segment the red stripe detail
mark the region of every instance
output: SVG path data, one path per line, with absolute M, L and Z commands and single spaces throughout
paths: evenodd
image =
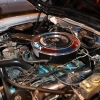
M 71 47 L 71 48 L 75 49 L 79 46 L 77 41 L 74 41 L 74 42 Z
M 36 37 L 34 40 L 34 42 L 38 42 L 40 39 L 40 37 Z
M 76 49 L 79 45 L 79 43 L 77 39 L 78 38 L 74 38 L 76 37 L 70 35 L 71 40 L 72 38 L 73 44 L 71 46 L 72 49 Z
M 42 48 L 43 53 L 44 52 L 51 53 L 58 53 L 58 50 L 54 50 L 47 48 Z

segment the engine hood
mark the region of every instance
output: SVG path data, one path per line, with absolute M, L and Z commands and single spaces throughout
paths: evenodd
M 79 22 L 82 23 L 83 23 L 99 31 L 100 31 L 100 0 L 27 0 L 32 4 L 40 11 L 48 15 L 51 15 L 59 17 L 66 17 Z

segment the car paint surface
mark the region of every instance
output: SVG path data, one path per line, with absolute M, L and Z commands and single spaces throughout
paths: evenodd
M 0 8 L 2 9 L 2 13 L 8 13 L 9 12 L 8 1 L 9 0 L 0 0 Z
M 17 16 L 6 18 L 0 19 L 0 33 L 1 33 L 9 29 L 9 28 L 14 26 L 23 24 L 28 23 L 34 23 L 32 22 L 36 21 L 37 17 L 37 15 L 31 14 L 26 14 L 28 15 L 23 15 Z M 42 15 L 40 19 L 41 20 L 42 20 L 44 15 Z
M 33 10 L 36 8 L 34 7 L 26 0 L 0 0 L 0 8 L 2 9 L 2 13 L 5 14 L 5 13 L 18 12 L 24 11 Z

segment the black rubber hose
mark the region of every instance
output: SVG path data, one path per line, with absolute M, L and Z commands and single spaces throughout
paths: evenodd
M 22 68 L 27 70 L 31 68 L 32 66 L 26 63 L 21 60 L 16 59 L 13 59 L 9 60 L 0 60 L 0 66 L 1 68 L 5 67 L 18 66 L 22 67 Z
M 65 94 L 65 91 L 59 90 L 54 90 L 48 89 L 37 87 L 31 86 L 21 85 L 10 80 L 6 72 L 5 68 L 2 68 L 3 73 L 5 78 L 8 82 L 10 84 L 16 87 L 23 89 L 31 90 L 32 91 L 36 90 L 47 93 L 60 94 Z

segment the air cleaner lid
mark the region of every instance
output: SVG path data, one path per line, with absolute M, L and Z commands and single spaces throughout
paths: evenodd
M 58 55 L 56 56 L 62 55 L 66 55 L 74 52 L 78 50 L 80 46 L 80 41 L 74 36 L 68 33 L 64 32 L 51 32 L 43 34 L 42 34 L 35 36 L 32 40 L 31 44 L 34 50 L 36 50 L 41 53 L 49 55 L 56 55 L 54 56 Z

